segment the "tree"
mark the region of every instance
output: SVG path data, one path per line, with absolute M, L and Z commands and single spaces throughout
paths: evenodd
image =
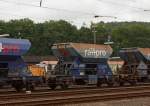
M 6 22 L 2 20 L 0 22 L 0 34 L 9 33 L 12 38 L 23 38 L 28 39 L 31 41 L 32 45 L 30 50 L 27 55 L 51 55 L 52 53 L 50 47 L 53 43 L 77 42 L 82 43 L 93 43 L 93 36 L 92 27 L 88 28 L 83 26 L 79 29 L 78 29 L 73 25 L 63 20 L 55 21 L 53 20 L 47 21 L 43 23 L 35 23 L 31 20 L 26 18 L 25 19 L 15 20 L 11 20 L 7 22 Z M 98 44 L 102 44 L 107 40 L 107 36 L 111 35 L 114 42 L 114 46 L 113 44 L 112 46 L 114 50 L 114 55 L 117 55 L 117 53 L 120 48 L 133 47 L 150 47 L 149 40 L 150 42 L 150 23 L 146 22 L 110 22 L 108 23 L 100 22 L 95 24 L 96 26 L 96 34 L 97 42 Z

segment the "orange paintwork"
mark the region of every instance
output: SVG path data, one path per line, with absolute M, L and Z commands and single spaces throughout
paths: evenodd
M 41 67 L 34 65 L 30 65 L 32 66 L 28 66 L 28 67 L 31 72 L 33 76 L 45 76 L 45 69 L 42 67 Z

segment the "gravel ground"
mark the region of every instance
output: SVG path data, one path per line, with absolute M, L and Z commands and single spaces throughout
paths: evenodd
M 142 98 L 139 98 L 127 99 L 116 101 L 117 100 L 111 101 L 100 102 L 88 103 L 75 104 L 67 105 L 62 105 L 65 106 L 150 106 L 150 97 L 146 97 Z

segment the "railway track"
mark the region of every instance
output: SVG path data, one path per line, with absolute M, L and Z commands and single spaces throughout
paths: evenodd
M 24 90 L 20 92 L 15 91 L 15 89 L 9 88 L 4 89 L 6 88 L 4 88 L 0 90 L 0 95 L 4 95 L 5 93 L 5 95 L 10 94 L 24 94 L 25 90 Z M 32 90 L 33 93 L 40 92 L 47 92 L 60 91 L 65 91 L 62 89 L 58 89 L 60 88 L 53 90 L 52 90 L 48 87 L 40 87 L 36 88 L 33 92 Z M 78 87 L 80 86 L 76 87 L 77 86 L 69 88 L 66 90 L 71 90 L 84 89 L 92 89 L 97 87 L 94 86 L 82 86 Z M 150 85 L 150 84 L 149 83 L 149 85 Z
M 110 92 L 110 94 L 113 90 L 113 92 L 115 91 L 119 91 L 117 92 L 122 91 L 120 92 L 125 91 L 129 91 L 133 89 L 136 90 L 149 90 L 150 88 L 150 86 L 143 86 L 139 87 L 135 86 L 137 87 L 133 86 L 135 87 L 125 87 L 109 88 L 92 88 L 88 89 L 90 88 L 78 89 L 73 89 L 62 91 L 53 91 L 39 92 L 35 92 L 31 94 L 19 93 L 21 94 L 8 94 L 0 95 L 0 100 L 16 99 L 24 98 L 22 99 L 28 98 L 26 99 L 31 98 L 42 97 L 47 96 L 51 96 L 55 97 L 53 96 L 57 97 L 62 95 L 66 95 L 69 96 L 67 95 L 77 94 L 75 95 L 86 94 L 84 93 L 88 94 L 101 93 Z
M 150 96 L 150 91 L 148 91 L 142 92 L 144 91 L 139 92 L 135 91 L 137 92 L 127 92 L 119 93 L 115 93 L 107 94 L 109 93 L 103 94 L 98 94 L 92 95 L 94 94 L 89 95 L 85 95 L 75 96 L 63 98 L 57 98 L 53 99 L 55 98 L 48 99 L 44 98 L 46 99 L 33 100 L 27 101 L 22 101 L 12 102 L 0 104 L 0 105 L 11 106 L 50 106 L 57 105 L 59 106 L 65 104 L 74 104 L 86 102 L 102 101 L 114 100 L 118 100 L 126 98 L 144 97 L 145 95 L 145 97 Z
M 4 88 L 0 89 L 0 96 L 3 95 L 13 94 L 11 95 L 15 94 L 24 94 L 25 92 L 25 90 L 24 90 L 20 92 L 15 91 L 15 89 L 13 89 L 11 87 L 7 88 Z M 58 89 L 60 88 L 53 90 L 52 90 L 47 86 L 43 87 L 35 87 L 37 88 L 33 91 L 31 92 L 35 93 L 39 93 L 40 91 L 40 93 L 45 92 L 54 92 L 52 91 L 56 92 L 55 91 L 59 92 L 60 91 L 65 91 L 62 89 Z M 84 89 L 82 90 L 87 89 L 95 89 L 98 87 L 94 86 L 73 86 L 67 89 L 68 90 L 73 90 Z M 140 83 L 136 85 L 138 86 L 150 86 L 150 83 L 146 83 L 142 84 L 144 83 L 140 84 Z M 99 89 L 107 89 L 109 86 L 104 86 Z M 119 86 L 112 86 L 114 87 L 110 87 L 109 88 L 122 88 Z M 127 86 L 122 86 L 125 87 L 129 87 L 132 85 L 125 85 Z
M 74 103 L 87 102 L 107 100 L 120 99 L 133 97 L 150 96 L 150 86 L 138 86 L 134 87 L 127 87 L 113 88 L 95 89 L 86 89 L 76 90 L 62 91 L 46 92 L 36 93 L 29 95 L 23 95 L 19 94 L 13 95 L 0 95 L 0 105 L 13 106 L 19 106 L 21 105 L 26 106 L 49 105 L 51 104 L 56 105 L 70 103 Z

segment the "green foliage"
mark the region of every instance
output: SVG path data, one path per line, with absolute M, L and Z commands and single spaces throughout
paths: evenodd
M 32 44 L 32 46 L 30 50 L 27 55 L 50 55 L 51 53 L 50 47 L 53 43 L 74 42 L 78 42 L 93 43 L 93 31 L 92 33 L 93 27 L 91 26 L 90 28 L 82 27 L 79 29 L 75 28 L 77 27 L 63 20 L 55 21 L 50 20 L 43 23 L 34 23 L 32 20 L 28 19 L 21 19 L 19 20 L 12 20 L 7 22 L 3 21 L 0 21 L 0 34 L 9 33 L 12 38 L 25 38 L 30 40 Z M 112 46 L 114 50 L 114 55 L 117 55 L 117 51 L 121 48 L 130 47 L 150 47 L 150 23 L 140 22 L 112 22 L 108 23 L 100 22 L 96 24 L 95 25 L 97 42 L 98 44 L 102 44 L 107 40 L 107 36 L 110 35 L 112 36 L 112 41 L 114 41 L 114 45 L 112 45 Z

